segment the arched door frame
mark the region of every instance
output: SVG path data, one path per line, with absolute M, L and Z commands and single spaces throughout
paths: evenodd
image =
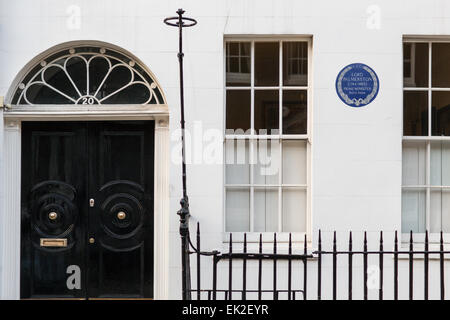
M 7 108 L 3 113 L 4 122 L 3 169 L 3 202 L 0 219 L 0 299 L 20 299 L 20 288 L 21 194 L 21 126 L 23 121 L 81 121 L 100 120 L 104 121 L 125 120 L 155 120 L 154 195 L 154 299 L 168 299 L 169 243 L 169 143 L 169 110 L 164 97 L 164 103 L 141 106 L 131 105 L 95 105 L 89 106 L 69 105 L 47 106 L 43 105 L 27 106 L 11 106 L 12 95 L 23 77 L 33 66 L 51 53 L 75 46 L 103 46 L 122 52 L 136 60 L 148 73 L 152 75 L 151 71 L 139 60 L 135 56 L 119 47 L 107 43 L 96 41 L 76 41 L 65 43 L 52 47 L 36 57 L 27 64 L 16 77 L 11 86 L 5 99 L 5 104 Z

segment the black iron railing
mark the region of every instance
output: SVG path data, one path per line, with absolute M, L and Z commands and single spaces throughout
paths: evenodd
M 369 300 L 368 276 L 369 260 L 375 260 L 378 272 L 377 299 L 381 300 L 385 299 L 386 272 L 385 263 L 386 257 L 390 257 L 389 281 L 393 281 L 392 290 L 388 299 L 398 300 L 400 289 L 407 293 L 408 299 L 413 300 L 415 296 L 413 287 L 418 286 L 418 276 L 414 277 L 416 265 L 423 264 L 423 295 L 421 299 L 429 300 L 430 280 L 430 258 L 433 257 L 439 271 L 439 298 L 445 300 L 445 255 L 450 253 L 444 250 L 444 239 L 441 231 L 437 250 L 429 250 L 430 244 L 428 233 L 426 231 L 421 248 L 415 250 L 412 231 L 409 238 L 408 249 L 399 250 L 399 243 L 397 231 L 394 235 L 394 241 L 388 245 L 394 249 L 386 250 L 383 238 L 383 232 L 378 233 L 377 250 L 368 250 L 368 240 L 366 231 L 359 250 L 354 250 L 354 242 L 351 231 L 348 236 L 348 247 L 344 250 L 338 250 L 337 236 L 334 232 L 331 246 L 332 250 L 323 250 L 322 232 L 318 232 L 317 250 L 308 253 L 306 235 L 300 250 L 297 246 L 294 252 L 291 234 L 287 243 L 287 248 L 283 248 L 286 252 L 280 252 L 276 234 L 274 234 L 270 252 L 263 252 L 263 240 L 260 234 L 256 252 L 250 252 L 246 233 L 242 242 L 238 244 L 238 253 L 230 233 L 227 253 L 222 253 L 218 251 L 201 251 L 200 227 L 198 223 L 195 246 L 189 238 L 191 250 L 185 254 L 196 255 L 196 288 L 191 290 L 193 297 L 199 300 L 204 299 L 212 300 L 221 299 L 229 300 L 238 299 L 244 300 L 249 299 L 285 299 L 289 300 L 304 299 L 323 299 L 323 289 L 332 290 L 329 299 L 354 299 L 355 272 L 362 272 L 362 282 L 355 283 L 362 291 L 361 299 Z M 212 278 L 207 287 L 202 289 L 202 275 L 204 266 L 201 261 L 202 256 L 212 257 Z M 399 261 L 407 266 L 407 274 L 408 284 L 399 283 Z M 251 273 L 255 269 L 257 281 L 249 281 L 249 269 L 247 265 L 251 262 L 256 262 L 257 268 L 253 267 Z M 309 284 L 314 281 L 317 291 L 317 295 L 307 295 Z M 346 295 L 338 295 L 338 285 L 346 285 Z M 263 278 L 271 277 L 271 288 L 267 289 L 267 280 L 263 289 Z M 338 275 L 338 269 L 342 271 L 343 267 L 347 269 L 347 276 Z M 331 263 L 324 267 L 324 257 L 331 257 Z M 327 275 L 327 282 L 325 287 L 323 282 L 325 270 L 332 273 Z M 355 259 L 362 262 L 362 267 L 355 268 Z M 345 265 L 339 265 L 338 261 L 346 261 Z M 314 274 L 314 279 L 308 279 L 310 273 Z M 284 279 L 283 286 L 279 285 L 280 279 Z M 424 261 L 413 261 L 418 257 Z M 220 262 L 224 267 L 218 268 Z M 279 267 L 284 262 L 283 269 Z
M 401 256 L 407 256 L 408 262 L 408 299 L 414 300 L 414 260 L 418 255 L 423 256 L 423 261 L 424 271 L 423 275 L 424 287 L 424 300 L 428 300 L 429 296 L 429 269 L 430 255 L 438 256 L 439 262 L 439 277 L 440 299 L 445 300 L 445 282 L 444 255 L 450 253 L 450 251 L 445 251 L 442 230 L 440 233 L 439 250 L 429 250 L 429 243 L 428 231 L 425 232 L 424 243 L 424 250 L 414 250 L 413 232 L 411 230 L 408 246 L 408 250 L 399 250 L 399 243 L 397 231 L 394 234 L 394 250 L 385 250 L 383 240 L 383 232 L 380 232 L 379 239 L 379 250 L 375 251 L 369 251 L 368 247 L 367 232 L 364 232 L 363 251 L 353 251 L 352 248 L 353 243 L 352 238 L 352 232 L 349 233 L 348 250 L 340 251 L 337 250 L 336 232 L 334 232 L 333 241 L 333 251 L 322 251 L 322 244 L 321 233 L 319 230 L 318 241 L 318 250 L 314 252 L 317 256 L 318 260 L 318 286 L 317 299 L 321 300 L 322 292 L 322 288 L 321 284 L 322 272 L 321 263 L 323 255 L 332 255 L 332 267 L 333 272 L 332 281 L 333 300 L 337 300 L 337 278 L 336 274 L 337 266 L 337 256 L 343 255 L 348 257 L 348 294 L 347 299 L 352 301 L 353 283 L 353 264 L 354 256 L 363 256 L 363 299 L 368 301 L 368 260 L 369 256 L 378 256 L 379 281 L 378 288 L 378 300 L 384 300 L 384 256 L 393 256 L 393 299 L 398 301 L 399 295 L 399 260 Z
M 263 253 L 262 240 L 262 235 L 260 235 L 258 245 L 258 252 L 254 253 L 248 252 L 247 234 L 244 234 L 243 248 L 243 252 L 233 252 L 233 245 L 232 234 L 229 235 L 229 251 L 226 253 L 221 253 L 217 251 L 207 252 L 200 251 L 201 242 L 200 239 L 200 227 L 197 223 L 196 247 L 191 242 L 191 246 L 194 251 L 190 251 L 189 254 L 196 254 L 196 259 L 197 265 L 196 271 L 197 275 L 196 284 L 197 289 L 192 289 L 191 292 L 196 293 L 197 299 L 200 300 L 202 292 L 206 292 L 208 299 L 216 300 L 218 298 L 218 293 L 223 293 L 223 299 L 230 300 L 233 298 L 233 293 L 240 293 L 239 298 L 246 301 L 248 293 L 257 293 L 257 299 L 261 300 L 263 293 L 272 293 L 273 299 L 278 299 L 280 293 L 286 293 L 289 300 L 294 299 L 300 295 L 306 300 L 307 282 L 307 263 L 308 259 L 314 257 L 310 254 L 307 254 L 307 244 L 305 235 L 305 242 L 303 254 L 293 254 L 292 249 L 292 238 L 289 234 L 288 250 L 287 254 L 277 253 L 277 238 L 275 233 L 273 240 L 273 253 Z M 212 281 L 212 289 L 201 289 L 201 274 L 202 270 L 201 263 L 201 255 L 212 256 L 212 272 L 213 276 Z M 281 260 L 287 261 L 288 267 L 288 289 L 277 289 L 277 262 Z M 273 288 L 269 290 L 262 288 L 262 282 L 263 270 L 262 265 L 263 261 L 273 261 Z M 292 289 L 292 264 L 297 261 L 303 262 L 303 285 L 302 289 Z M 258 270 L 257 289 L 248 288 L 247 283 L 247 263 L 254 260 L 258 262 Z M 218 263 L 224 260 L 228 261 L 228 289 L 217 289 L 218 277 Z M 242 267 L 242 289 L 233 289 L 233 264 L 240 262 Z

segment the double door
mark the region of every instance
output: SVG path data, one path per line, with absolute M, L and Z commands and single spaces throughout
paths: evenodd
M 153 298 L 153 237 L 154 121 L 130 121 L 90 122 L 22 122 L 21 199 L 21 298 Z

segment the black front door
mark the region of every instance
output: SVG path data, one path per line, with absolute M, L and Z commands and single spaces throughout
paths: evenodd
M 22 126 L 22 164 L 21 287 L 21 298 L 153 298 L 153 201 L 154 121 L 118 121 L 110 122 L 24 122 Z

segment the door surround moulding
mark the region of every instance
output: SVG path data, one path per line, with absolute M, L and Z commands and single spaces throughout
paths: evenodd
M 34 111 L 10 111 L 3 112 L 4 129 L 3 136 L 4 143 L 3 148 L 3 205 L 0 209 L 0 268 L 0 299 L 20 299 L 20 250 L 21 230 L 20 225 L 21 215 L 21 121 L 79 121 L 100 120 L 104 121 L 125 120 L 155 120 L 154 149 L 154 250 L 154 299 L 168 299 L 169 275 L 169 170 L 170 163 L 169 152 L 170 141 L 169 134 L 169 114 L 167 105 L 158 105 L 146 110 L 104 110 L 95 111 L 93 107 L 90 111 L 60 109 L 56 112 L 48 110 Z

